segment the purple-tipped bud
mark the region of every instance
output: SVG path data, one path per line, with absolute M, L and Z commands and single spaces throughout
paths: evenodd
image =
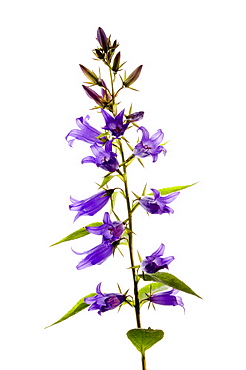
M 138 111 L 140 112 L 136 112 L 131 114 L 127 116 L 126 115 L 127 121 L 133 122 L 136 122 L 142 119 L 144 115 L 144 112 L 142 111 Z
M 124 86 L 127 87 L 128 87 L 134 83 L 138 78 L 141 72 L 143 66 L 141 65 L 135 69 L 126 79 L 123 83 Z
M 120 67 L 120 59 L 121 55 L 120 52 L 118 52 L 115 57 L 114 60 L 112 69 L 114 72 L 118 72 L 118 71 Z
M 95 49 L 94 52 L 95 56 L 100 59 L 103 60 L 104 59 L 104 55 L 99 49 Z
M 87 68 L 80 64 L 81 65 L 79 65 L 82 71 L 85 75 L 92 83 L 97 84 L 98 84 L 99 80 L 99 79 L 96 74 L 92 71 L 91 71 Z
M 108 51 L 108 38 L 107 38 L 105 33 L 103 29 L 100 26 L 97 31 L 97 39 L 99 43 L 103 49 L 105 53 Z
M 87 95 L 92 99 L 101 107 L 103 107 L 102 98 L 102 97 L 95 92 L 95 91 L 88 87 L 84 85 L 82 85 Z

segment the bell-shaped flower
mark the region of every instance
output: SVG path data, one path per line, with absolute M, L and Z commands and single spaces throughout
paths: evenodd
M 184 308 L 184 304 L 181 297 L 176 295 L 179 291 L 175 289 L 171 289 L 173 290 L 152 294 L 149 298 L 150 302 L 154 303 L 155 304 L 166 305 L 170 305 L 174 306 L 179 305 Z
M 114 136 L 117 138 L 123 135 L 129 124 L 129 122 L 124 124 L 123 125 L 124 115 L 124 110 L 121 111 L 116 117 L 112 117 L 108 112 L 103 109 L 101 109 L 101 111 L 105 120 L 106 124 L 103 128 L 106 130 L 109 130 L 112 134 Z
M 174 260 L 173 256 L 163 258 L 161 257 L 164 253 L 165 248 L 164 244 L 161 244 L 159 248 L 153 253 L 149 256 L 146 256 L 144 260 L 141 263 L 141 269 L 147 273 L 151 274 L 156 272 L 162 269 L 167 268 L 168 270 L 168 265 Z
M 87 115 L 85 118 L 81 117 L 76 119 L 76 123 L 79 128 L 80 129 L 74 129 L 69 132 L 65 139 L 67 140 L 68 144 L 72 147 L 73 143 L 75 139 L 79 140 L 81 140 L 90 144 L 98 143 L 99 144 L 103 144 L 104 138 L 100 138 L 103 140 L 101 140 L 97 138 L 101 133 L 101 132 L 89 125 L 88 121 L 90 117 Z M 74 139 L 68 141 L 68 137 L 73 137 Z
M 160 128 L 155 134 L 150 137 L 149 138 L 149 133 L 146 128 L 142 126 L 138 129 L 142 131 L 142 138 L 140 142 L 136 145 L 133 152 L 136 157 L 138 157 L 143 158 L 148 156 L 151 155 L 153 159 L 153 162 L 156 162 L 160 153 L 162 153 L 166 156 L 166 149 L 162 146 L 159 145 L 162 141 L 164 137 L 164 134 Z
M 109 189 L 111 190 L 104 190 L 84 200 L 79 201 L 71 197 L 70 198 L 72 204 L 68 206 L 71 211 L 78 211 L 77 215 L 75 216 L 74 221 L 76 221 L 80 216 L 85 215 L 93 216 L 95 214 L 99 211 L 106 205 L 114 191 L 114 189 Z
M 112 141 L 107 141 L 104 147 L 95 143 L 90 147 L 92 152 L 95 156 L 95 157 L 91 156 L 85 157 L 82 161 L 83 165 L 85 163 L 92 163 L 96 164 L 96 166 L 101 168 L 109 172 L 113 172 L 117 170 L 119 168 L 119 164 L 117 158 L 117 154 L 112 151 Z
M 103 243 L 95 247 L 90 250 L 80 253 L 75 251 L 72 249 L 73 252 L 78 255 L 82 255 L 86 254 L 86 257 L 81 260 L 76 267 L 79 270 L 95 265 L 99 265 L 103 263 L 105 260 L 111 256 L 114 250 L 114 246 L 110 243 Z
M 175 192 L 164 197 L 160 196 L 160 192 L 159 191 L 155 189 L 151 189 L 154 194 L 154 198 L 149 196 L 144 196 L 139 199 L 138 200 L 141 206 L 148 212 L 152 214 L 174 213 L 174 210 L 168 206 L 167 205 L 176 199 L 180 192 Z
M 86 227 L 86 230 L 90 233 L 103 236 L 103 241 L 113 242 L 119 240 L 123 232 L 124 232 L 125 226 L 121 221 L 111 221 L 110 216 L 108 212 L 105 212 L 103 220 L 103 224 L 97 227 L 90 226 Z
M 126 298 L 123 294 L 115 293 L 111 293 L 103 294 L 101 291 L 101 283 L 97 284 L 96 293 L 98 294 L 92 297 L 85 298 L 84 301 L 85 303 L 90 305 L 89 310 L 88 308 L 89 311 L 94 310 L 98 310 L 98 314 L 101 315 L 102 312 L 105 312 L 113 309 L 119 306 L 124 302 L 125 302 Z

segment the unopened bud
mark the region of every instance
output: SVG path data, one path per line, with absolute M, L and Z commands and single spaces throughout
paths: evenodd
M 79 65 L 82 71 L 89 80 L 93 83 L 98 84 L 99 80 L 96 74 L 92 71 L 91 71 L 87 68 L 80 64 L 81 65 Z
M 104 55 L 99 49 L 95 49 L 94 52 L 95 56 L 100 59 L 104 59 Z
M 140 112 L 136 112 L 131 114 L 127 116 L 126 115 L 127 121 L 133 122 L 136 122 L 142 119 L 144 115 L 144 112 L 142 111 L 138 111 Z
M 103 107 L 102 101 L 102 97 L 93 90 L 90 88 L 84 85 L 82 85 L 87 95 L 92 99 L 101 107 Z
M 141 65 L 135 69 L 126 79 L 127 80 L 123 81 L 123 85 L 126 87 L 128 87 L 135 82 L 138 78 L 141 72 L 143 66 Z
M 97 31 L 97 39 L 99 43 L 103 49 L 105 53 L 108 51 L 108 38 L 107 38 L 105 33 L 103 29 L 100 26 Z
M 118 72 L 120 65 L 120 52 L 118 52 L 115 57 L 114 60 L 113 64 L 112 69 L 114 72 Z

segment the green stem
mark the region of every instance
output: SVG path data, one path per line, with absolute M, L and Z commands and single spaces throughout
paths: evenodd
M 124 162 L 125 162 L 124 154 L 122 144 L 120 140 L 119 139 L 119 144 L 123 165 L 123 171 L 125 175 L 125 179 L 124 183 L 125 187 L 125 193 L 127 206 L 128 218 L 129 227 L 130 231 L 129 236 L 129 249 L 130 255 L 131 267 L 134 267 L 135 265 L 133 251 L 133 232 L 132 219 L 132 215 L 130 201 L 128 186 L 127 175 L 127 168 Z M 141 328 L 140 313 L 140 307 L 138 293 L 138 284 L 137 279 L 136 272 L 134 268 L 132 268 L 132 274 L 134 287 L 135 307 L 135 311 L 137 326 L 139 328 Z
M 138 292 L 138 282 L 136 274 L 135 268 L 132 268 L 135 266 L 133 248 L 133 235 L 132 216 L 132 212 L 131 207 L 128 187 L 127 172 L 127 166 L 126 166 L 124 153 L 122 143 L 120 139 L 118 139 L 119 147 L 122 159 L 123 166 L 123 171 L 125 179 L 124 182 L 126 200 L 128 217 L 128 222 L 130 231 L 129 236 L 129 249 L 131 265 L 132 269 L 133 285 L 134 285 L 135 313 L 136 318 L 137 328 L 141 328 L 140 311 L 140 306 Z M 113 108 L 115 104 L 114 84 L 113 77 L 111 67 L 108 65 L 110 73 L 111 86 L 112 90 L 112 98 Z M 142 355 L 142 370 L 147 370 L 146 363 L 145 355 Z M 114 107 L 112 111 L 115 113 Z M 120 90 L 116 92 L 118 93 L 120 91 Z M 135 206 L 133 209 L 137 208 Z

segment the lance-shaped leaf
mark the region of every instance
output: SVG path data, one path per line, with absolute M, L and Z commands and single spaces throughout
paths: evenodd
M 76 239 L 83 237 L 89 234 L 90 234 L 86 229 L 86 227 L 93 226 L 98 226 L 102 225 L 102 222 L 96 222 L 85 226 L 65 237 L 59 241 L 51 245 L 52 246 L 59 244 L 63 242 L 64 242 Z
M 137 350 L 141 352 L 142 355 L 145 355 L 145 351 L 150 348 L 164 337 L 164 332 L 161 330 L 154 330 L 150 328 L 146 329 L 142 329 L 138 328 L 140 329 L 132 329 L 127 332 L 127 336 L 128 338 L 136 348 Z
M 187 285 L 182 281 L 173 275 L 169 273 L 165 272 L 155 272 L 157 273 L 149 274 L 145 274 L 139 275 L 146 281 L 152 281 L 159 282 L 173 288 L 193 295 L 199 297 L 197 298 L 202 298 L 197 294 Z
M 139 301 L 141 301 L 147 298 L 147 295 L 154 294 L 152 293 L 156 293 L 170 289 L 169 288 L 168 286 L 161 283 L 152 283 L 143 287 L 138 291 Z M 145 301 L 140 304 L 147 302 Z
M 100 186 L 99 185 L 99 189 L 101 188 L 109 182 L 114 176 L 113 174 L 112 176 L 110 172 L 108 175 L 107 173 L 106 177 L 105 175 L 102 182 Z
M 197 181 L 196 183 L 190 184 L 192 185 L 177 186 L 165 188 L 158 189 L 158 190 L 160 193 L 160 195 L 165 195 L 175 192 L 185 189 L 194 185 L 198 183 Z M 151 193 L 147 195 L 151 195 L 154 193 Z
M 89 305 L 84 302 L 84 299 L 88 297 L 91 297 L 97 295 L 94 293 L 92 293 L 82 298 L 73 306 L 71 310 L 70 310 L 63 316 L 57 321 L 50 325 L 44 328 L 47 328 L 54 325 L 59 323 L 65 320 L 83 310 L 89 306 Z

